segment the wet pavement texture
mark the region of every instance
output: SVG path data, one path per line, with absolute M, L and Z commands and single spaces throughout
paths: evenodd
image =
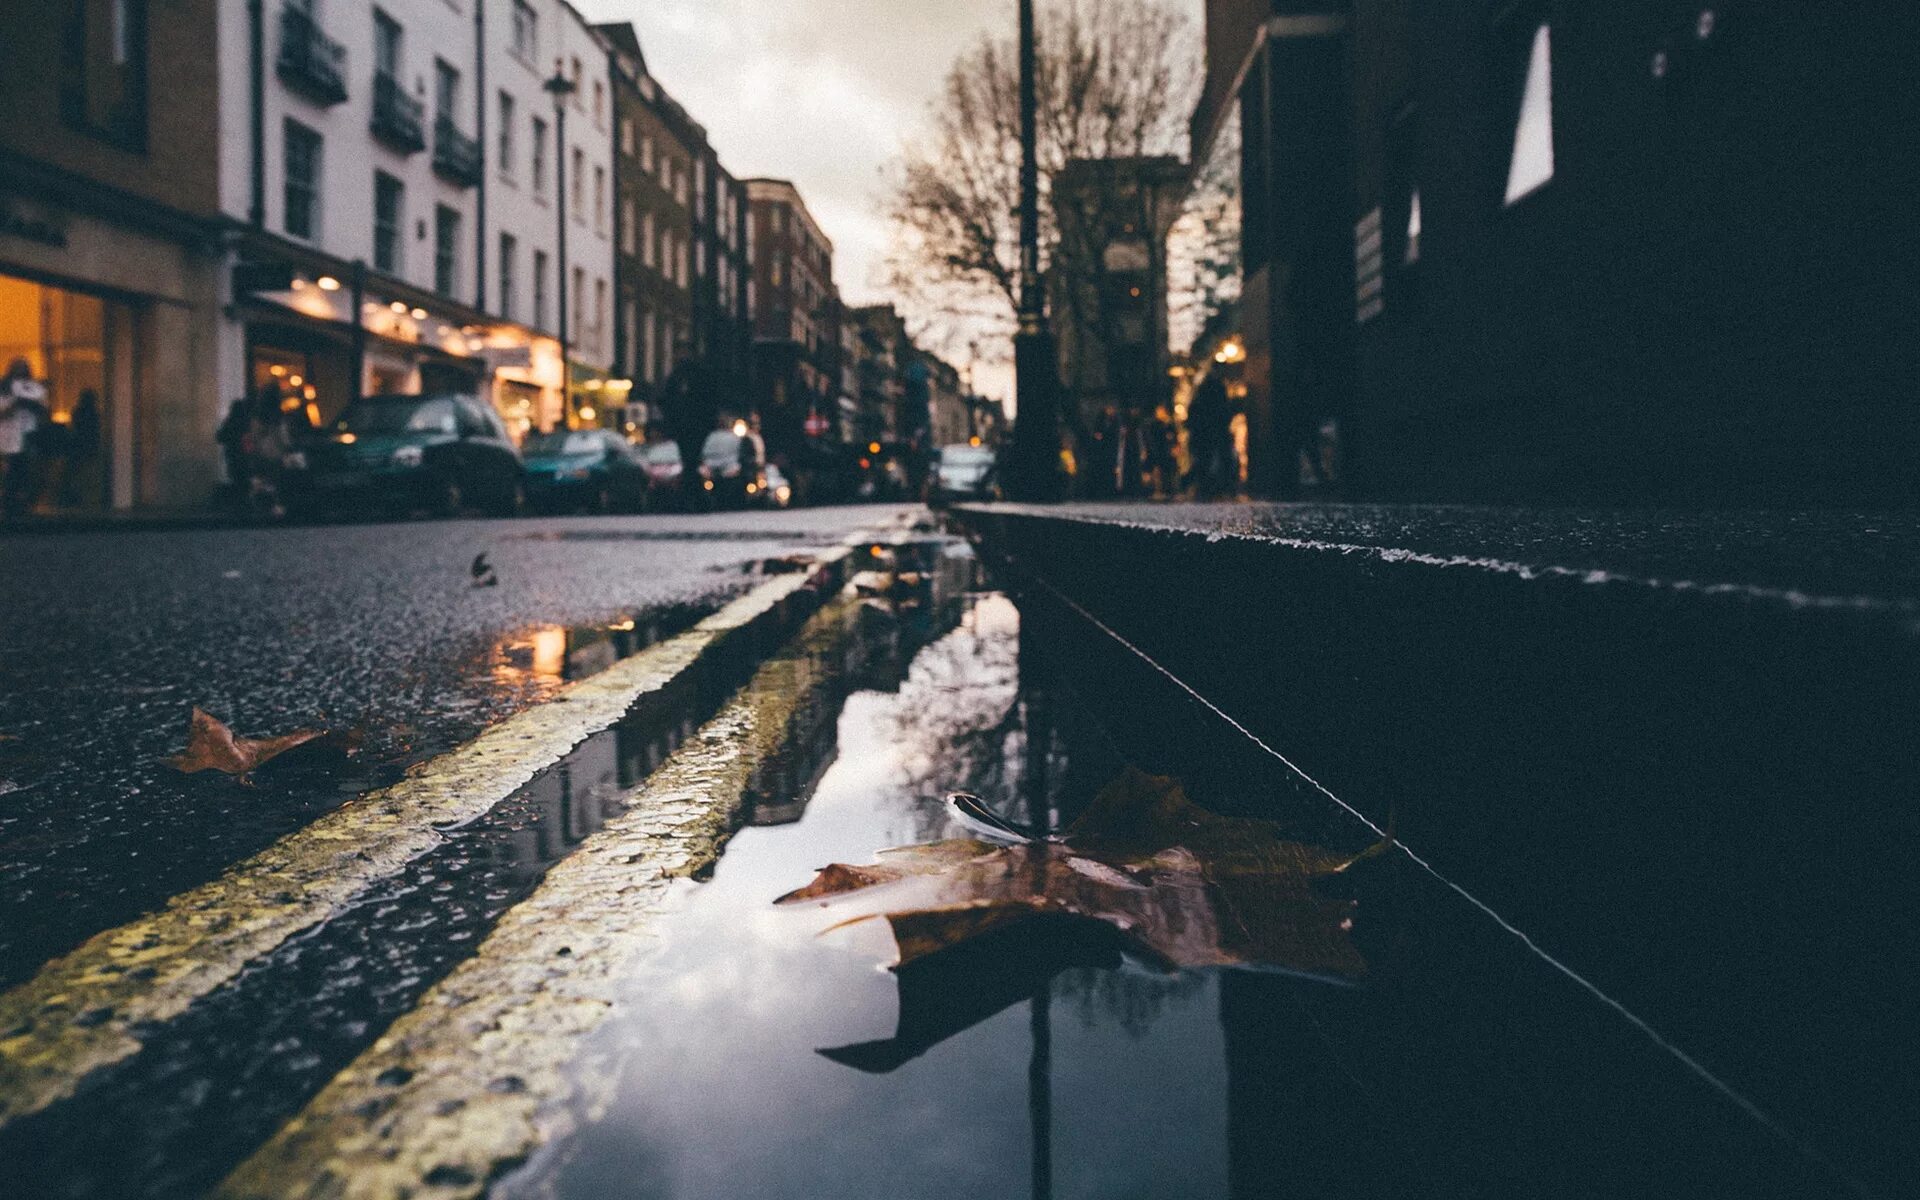
M 1384 505 L 1316 503 L 1081 503 L 1044 506 L 972 506 L 988 511 L 1196 535 L 1274 541 L 1352 553 L 1520 574 L 1565 574 L 1592 582 L 1608 579 L 1672 588 L 1739 590 L 1800 604 L 1810 600 L 1874 604 L 1911 615 L 1920 612 L 1920 520 L 1910 513 L 1792 512 L 1600 509 L 1530 509 L 1452 505 Z
M 1349 941 L 1365 970 L 1347 982 L 1252 966 L 1163 972 L 1102 942 L 992 938 L 937 953 L 918 970 L 886 971 L 893 942 L 877 921 L 829 931 L 837 912 L 772 904 L 831 862 L 866 863 L 881 849 L 962 835 L 944 798 L 971 792 L 1010 822 L 1064 827 L 1129 770 L 1173 777 L 1207 810 L 1270 821 L 1279 836 L 1344 858 L 1374 845 L 1375 835 L 1130 654 L 1043 598 L 1000 595 L 956 540 L 889 551 L 854 581 L 872 610 L 819 678 L 711 875 L 682 883 L 610 1017 L 570 1068 L 582 1080 L 578 1132 L 554 1141 L 490 1191 L 508 1198 L 916 1196 L 1152 1197 L 1599 1196 L 1815 1197 L 1846 1194 L 1856 1161 L 1822 1162 L 1828 1132 L 1744 1110 L 1617 1012 L 1558 973 L 1536 950 L 1393 853 L 1365 860 L 1315 893 L 1353 907 Z M 643 705 L 343 914 L 259 960 L 238 980 L 147 1037 L 144 1053 L 90 1081 L 74 1099 L 0 1131 L 0 1194 L 90 1197 L 191 1196 L 212 1185 L 447 972 L 688 733 L 738 676 L 724 671 Z M 644 620 L 618 631 L 620 604 L 569 636 L 485 630 L 487 648 L 509 637 L 536 676 L 591 668 L 645 637 Z M 520 522 L 527 544 L 676 544 L 684 531 L 590 522 L 585 535 Z M 761 539 L 741 537 L 699 577 L 781 570 Z M 1903 1195 L 1883 1161 L 1864 1191 Z M 489 551 L 504 579 L 520 545 Z
M 554 692 L 566 681 L 685 626 L 779 568 L 779 559 L 895 516 L 899 509 L 871 508 L 713 516 L 447 522 L 289 529 L 97 533 L 0 537 L 0 914 L 0 985 L 10 985 L 87 937 L 149 910 L 323 813 Z M 219 775 L 180 776 L 162 762 L 184 746 L 189 713 L 196 705 L 254 737 L 308 728 L 358 732 L 363 744 L 349 763 L 297 758 L 245 785 Z M 470 567 L 483 552 L 498 584 L 476 587 Z
M 1357 984 L 1247 967 L 1164 972 L 1113 952 L 1040 938 L 942 950 L 917 969 L 887 972 L 894 946 L 881 922 L 831 929 L 838 912 L 772 904 L 829 863 L 865 864 L 883 848 L 963 835 L 942 800 L 952 790 L 977 794 L 1012 823 L 1039 817 L 1058 828 L 1129 768 L 1176 775 L 1195 800 L 1223 814 L 1268 817 L 1289 838 L 1351 854 L 1373 839 L 1234 733 L 1057 614 L 978 591 L 893 687 L 855 691 L 840 710 L 831 743 L 795 752 L 831 765 L 782 808 L 781 823 L 736 835 L 706 882 L 683 884 L 682 906 L 660 927 L 662 949 L 638 964 L 619 1009 L 574 1066 L 592 1103 L 576 1134 L 548 1147 L 492 1191 L 513 1200 L 837 1196 L 1231 1197 L 1526 1196 L 1815 1196 L 1848 1194 L 1840 1175 L 1706 1085 L 1621 1016 L 1570 984 L 1526 945 L 1390 854 L 1323 886 L 1355 906 L 1351 941 L 1366 967 Z

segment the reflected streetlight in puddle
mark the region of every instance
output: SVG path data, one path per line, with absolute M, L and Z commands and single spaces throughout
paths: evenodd
M 554 626 L 536 630 L 530 639 L 533 652 L 531 670 L 535 676 L 557 680 L 564 679 L 567 665 L 568 631 L 563 627 Z

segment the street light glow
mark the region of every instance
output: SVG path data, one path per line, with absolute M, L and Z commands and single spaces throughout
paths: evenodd
M 323 275 L 318 278 L 317 284 L 320 289 L 330 292 L 340 290 L 341 284 L 338 279 L 330 275 Z

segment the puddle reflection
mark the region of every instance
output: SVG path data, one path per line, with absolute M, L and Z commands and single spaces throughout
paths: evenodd
M 830 929 L 841 913 L 771 904 L 830 863 L 869 863 L 880 849 L 967 836 L 943 803 L 951 791 L 975 794 L 1009 824 L 1064 828 L 1127 766 L 1181 777 L 1197 801 L 1218 813 L 1287 817 L 1285 837 L 1352 856 L 1373 838 L 1287 800 L 1296 786 L 1170 699 L 1139 688 L 1107 658 L 981 585 L 964 546 L 868 551 L 855 586 L 892 606 L 851 647 L 795 727 L 788 754 L 765 776 L 752 821 L 666 923 L 661 951 L 636 966 L 625 1003 L 575 1066 L 593 1103 L 580 1128 L 494 1187 L 496 1196 L 574 1200 L 623 1194 L 689 1200 L 713 1197 L 1363 1197 L 1405 1195 L 1822 1195 L 1824 1187 L 1671 1071 L 1618 1022 L 1542 974 L 1503 934 L 1479 928 L 1394 869 L 1342 874 L 1321 899 L 1358 902 L 1349 934 L 1368 971 L 1358 984 L 1228 967 L 1163 973 L 1127 959 L 1114 939 L 979 938 L 933 970 L 880 970 L 895 948 L 884 921 Z

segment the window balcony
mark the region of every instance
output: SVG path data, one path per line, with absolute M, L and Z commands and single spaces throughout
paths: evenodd
M 439 116 L 435 122 L 432 166 L 444 178 L 463 187 L 472 187 L 479 182 L 483 170 L 480 146 L 477 140 L 463 133 L 448 116 Z
M 423 125 L 424 105 L 419 99 L 408 94 L 397 79 L 384 72 L 376 72 L 374 79 L 374 100 L 371 130 L 375 136 L 402 153 L 410 154 L 425 148 L 426 144 Z
M 326 107 L 346 101 L 348 95 L 345 81 L 346 49 L 321 31 L 310 12 L 289 4 L 282 12 L 280 24 L 280 46 L 276 64 L 278 77 L 289 87 Z

